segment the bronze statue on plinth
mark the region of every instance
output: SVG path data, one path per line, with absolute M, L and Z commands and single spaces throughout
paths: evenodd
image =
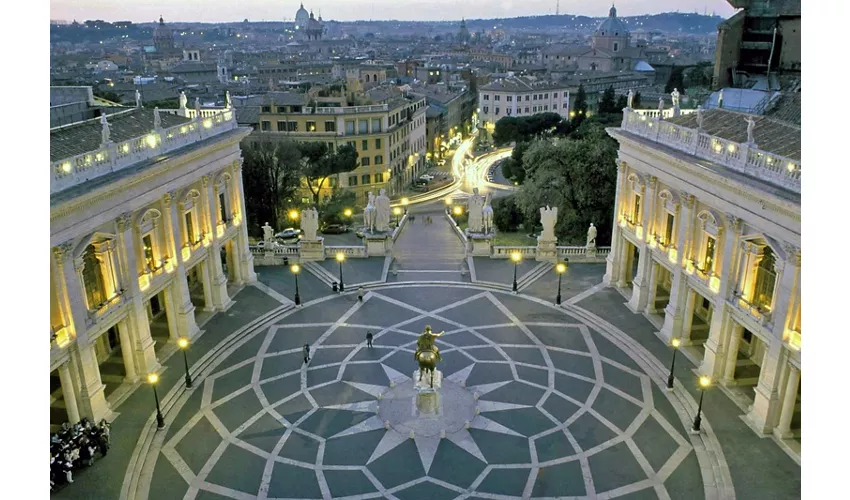
M 446 332 L 442 332 L 438 334 L 433 333 L 430 325 L 427 325 L 422 335 L 420 335 L 417 341 L 417 349 L 414 355 L 414 359 L 419 363 L 419 378 L 420 382 L 426 369 L 430 372 L 430 385 L 433 389 L 434 373 L 437 364 L 441 359 L 438 348 L 435 344 L 435 339 Z

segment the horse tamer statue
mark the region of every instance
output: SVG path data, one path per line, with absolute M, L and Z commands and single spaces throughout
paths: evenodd
M 426 369 L 430 372 L 430 385 L 433 389 L 433 378 L 437 363 L 441 360 L 439 350 L 435 344 L 435 338 L 444 335 L 445 331 L 438 334 L 433 333 L 430 325 L 427 325 L 422 335 L 420 335 L 417 341 L 417 349 L 414 355 L 414 359 L 419 363 L 420 375 L 419 380 L 421 381 L 423 375 Z

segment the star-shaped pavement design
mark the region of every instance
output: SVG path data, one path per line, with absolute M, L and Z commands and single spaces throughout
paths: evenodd
M 304 308 L 236 344 L 221 356 L 221 362 L 240 349 L 257 350 L 203 380 L 200 407 L 178 428 L 170 429 L 161 453 L 188 489 L 185 498 L 198 498 L 208 493 L 233 498 L 419 498 L 418 492 L 433 491 L 438 498 L 466 497 L 472 493 L 489 498 L 621 496 L 636 492 L 649 497 L 669 498 L 668 478 L 692 483 L 695 498 L 702 495 L 700 472 L 679 465 L 695 461 L 678 416 L 635 359 L 588 324 L 559 310 L 531 302 L 526 308 L 516 297 L 471 287 L 465 299 L 427 309 L 394 298 L 392 287 L 369 292 L 363 302 L 337 304 L 335 315 L 321 303 Z M 437 340 L 443 359 L 438 368 L 445 374 L 433 414 L 417 414 L 412 376 L 417 367 L 413 359 L 417 338 L 426 324 L 446 333 Z M 440 287 L 405 285 L 439 301 Z M 304 366 L 301 351 L 304 342 L 311 344 L 312 361 Z M 365 331 L 374 333 L 374 348 L 365 346 Z

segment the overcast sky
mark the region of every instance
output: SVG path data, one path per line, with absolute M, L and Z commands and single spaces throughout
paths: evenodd
M 252 21 L 293 19 L 301 1 L 241 0 L 237 2 L 226 0 L 140 0 L 129 3 L 125 0 L 51 0 L 50 19 L 71 21 L 75 20 L 102 19 L 108 21 L 150 22 L 162 15 L 167 21 L 234 22 L 247 18 Z M 387 19 L 412 20 L 457 20 L 463 17 L 474 19 L 554 14 L 557 0 L 329 0 L 308 1 L 304 5 L 307 10 L 313 10 L 318 17 L 319 10 L 325 20 L 350 20 Z M 725 0 L 618 0 L 616 4 L 619 16 L 625 16 L 675 11 L 716 13 L 727 18 L 735 11 Z M 607 15 L 610 5 L 607 0 L 560 0 L 560 13 L 594 16 Z

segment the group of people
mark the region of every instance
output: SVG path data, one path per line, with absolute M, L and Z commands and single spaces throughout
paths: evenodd
M 433 222 L 432 217 L 433 216 L 425 216 L 424 221 L 425 224 L 430 224 Z M 415 223 L 416 217 L 415 215 L 409 215 L 409 220 L 411 224 Z
M 73 483 L 73 471 L 93 465 L 97 452 L 106 457 L 110 444 L 110 424 L 103 419 L 97 426 L 85 417 L 81 421 L 73 425 L 64 422 L 58 432 L 51 434 L 50 457 L 50 484 L 51 490 L 59 484 Z
M 311 348 L 309 344 L 305 343 L 302 349 L 304 360 L 304 364 L 308 364 L 311 359 Z M 373 335 L 371 331 L 367 331 L 366 335 L 367 347 L 372 348 Z

